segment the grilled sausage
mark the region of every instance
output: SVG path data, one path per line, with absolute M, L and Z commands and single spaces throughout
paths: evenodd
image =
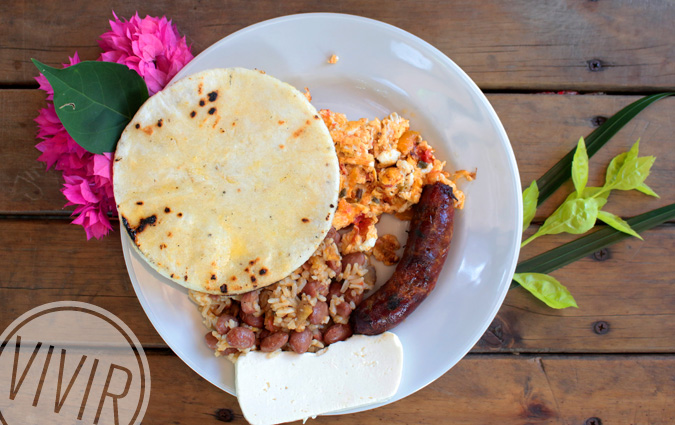
M 419 203 L 415 206 L 410 226 L 407 243 L 402 257 L 392 277 L 380 288 L 356 308 L 351 316 L 351 324 L 356 334 L 376 335 L 391 329 L 412 313 L 434 288 L 439 274 L 445 261 L 452 236 L 454 213 L 452 188 L 442 183 L 435 183 L 424 188 Z

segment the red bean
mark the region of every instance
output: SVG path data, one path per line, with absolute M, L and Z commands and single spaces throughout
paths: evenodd
M 326 330 L 323 336 L 324 344 L 329 345 L 344 340 L 351 336 L 353 332 L 350 326 L 345 324 L 334 324 Z
M 226 339 L 230 346 L 239 349 L 246 349 L 252 347 L 255 343 L 255 333 L 251 330 L 247 328 L 241 327 L 236 327 L 228 332 Z
M 229 314 L 222 314 L 218 319 L 215 325 L 216 331 L 222 335 L 228 334 L 227 333 L 231 329 L 230 325 L 230 321 L 234 321 L 234 325 L 231 327 L 235 327 L 239 326 L 239 321 L 233 316 Z
M 332 282 L 330 286 L 328 295 L 327 299 L 330 301 L 334 296 L 340 297 L 342 293 L 341 291 L 342 285 L 342 283 L 336 282 Z
M 312 338 L 320 342 L 323 342 L 323 335 L 322 335 L 320 330 L 318 329 L 314 329 L 312 332 Z
M 329 315 L 328 310 L 328 306 L 326 302 L 318 301 L 314 307 L 312 312 L 308 319 L 311 324 L 321 324 L 324 320 Z
M 341 234 L 333 227 L 332 226 L 327 235 L 327 238 L 332 238 L 335 244 L 339 244 L 341 239 Z
M 338 302 L 335 306 L 335 307 L 337 314 L 345 318 L 348 318 L 352 311 L 351 304 L 350 306 L 349 302 L 341 301 L 343 302 Z
M 300 354 L 306 353 L 311 344 L 313 337 L 312 332 L 307 327 L 301 332 L 294 331 L 290 336 L 289 343 L 292 350 L 297 353 Z
M 248 314 L 243 312 L 240 315 L 242 321 L 250 326 L 256 327 L 258 328 L 262 328 L 264 323 L 264 316 L 256 316 L 252 314 Z
M 266 352 L 271 352 L 275 351 L 279 349 L 288 342 L 289 338 L 288 333 L 282 332 L 273 333 L 261 340 L 260 347 L 261 351 Z
M 239 352 L 239 350 L 235 348 L 229 347 L 231 348 L 226 348 L 223 353 L 226 355 L 234 354 Z
M 215 350 L 219 341 L 215 336 L 213 336 L 211 332 L 208 332 L 205 336 L 205 340 L 207 345 L 210 349 Z
M 319 295 L 323 295 L 325 296 L 328 292 L 328 287 L 320 282 L 313 279 L 310 279 L 305 285 L 300 293 L 304 293 L 311 297 L 316 297 Z
M 340 273 L 342 269 L 343 265 L 341 265 L 339 261 L 328 260 L 327 262 L 326 260 L 326 265 L 336 273 L 336 275 Z
M 367 260 L 366 256 L 360 252 L 353 253 L 347 254 L 342 257 L 342 271 L 344 271 L 348 264 L 357 264 L 363 266 L 366 264 Z
M 350 289 L 348 289 L 344 296 L 345 301 L 349 302 L 353 301 L 355 306 L 359 305 L 363 299 L 363 292 L 359 292 L 358 294 L 354 295 L 354 290 Z
M 256 309 L 255 307 L 258 302 L 259 296 L 259 291 L 254 291 L 243 294 L 240 301 L 241 305 L 241 309 L 244 313 L 251 314 L 255 313 Z

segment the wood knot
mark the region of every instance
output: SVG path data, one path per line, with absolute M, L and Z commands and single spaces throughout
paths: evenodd
M 227 408 L 221 408 L 216 411 L 215 416 L 216 419 L 223 422 L 232 422 L 235 416 L 232 410 Z
M 584 425 L 602 425 L 602 422 L 600 418 L 596 417 L 590 417 L 592 418 L 588 418 L 584 423 Z
M 549 409 L 546 405 L 538 401 L 534 401 L 529 403 L 525 406 L 524 410 L 520 415 L 524 417 L 530 419 L 534 419 L 545 420 L 554 417 L 555 413 Z
M 514 340 L 515 339 L 508 323 L 503 319 L 497 315 L 479 341 L 479 346 L 490 348 L 505 348 L 513 346 Z

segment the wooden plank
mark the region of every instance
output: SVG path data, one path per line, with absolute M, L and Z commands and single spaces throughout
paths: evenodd
M 651 1 L 647 4 L 628 0 L 609 2 L 564 2 L 544 3 L 531 0 L 504 1 L 495 0 L 476 2 L 472 0 L 428 2 L 403 1 L 389 2 L 337 1 L 328 5 L 310 0 L 260 1 L 253 7 L 247 2 L 237 1 L 222 2 L 204 1 L 185 7 L 184 1 L 117 2 L 113 7 L 119 16 L 129 17 L 138 10 L 141 16 L 165 14 L 173 20 L 197 53 L 228 34 L 260 21 L 290 14 L 310 12 L 336 12 L 366 16 L 397 26 L 418 36 L 434 45 L 460 65 L 484 89 L 534 90 L 551 89 L 636 91 L 669 89 L 675 86 L 675 54 L 669 41 L 675 38 L 675 30 L 671 23 L 675 17 L 675 4 L 666 0 Z M 98 58 L 97 38 L 109 28 L 111 4 L 105 1 L 77 0 L 64 3 L 31 0 L 20 2 L 1 2 L 0 7 L 2 35 L 0 45 L 0 84 L 32 84 L 36 72 L 30 61 L 31 56 L 51 65 L 60 64 L 77 50 L 83 59 L 92 60 Z
M 675 249 L 675 225 L 666 225 L 643 233 L 644 241 L 632 238 L 607 248 L 601 255 L 590 256 L 551 273 L 570 290 L 579 305 L 579 309 L 572 308 L 557 310 L 548 307 L 521 288 L 511 290 L 492 324 L 473 351 L 600 352 L 673 352 L 675 337 L 675 291 L 673 278 L 675 269 L 671 256 Z M 556 247 L 575 238 L 571 235 L 543 236 L 520 252 L 522 260 Z
M 321 416 L 310 422 L 317 425 L 328 424 L 464 424 L 583 424 L 588 418 L 597 417 L 605 424 L 666 424 L 675 422 L 675 405 L 671 402 L 675 396 L 675 356 L 529 356 L 469 355 L 434 383 L 400 401 L 377 409 L 350 415 Z M 143 424 L 218 424 L 215 416 L 233 414 L 232 424 L 246 424 L 235 397 L 226 394 L 197 375 L 176 357 L 152 354 L 148 355 L 152 377 L 152 389 L 150 402 Z
M 675 225 L 666 225 L 645 233 L 645 242 L 635 239 L 627 240 L 609 249 L 607 261 L 583 259 L 554 273 L 573 293 L 579 304 L 580 309 L 552 310 L 519 288 L 510 292 L 491 330 L 475 348 L 473 352 L 589 352 L 602 353 L 639 352 L 675 353 L 675 266 L 671 260 L 675 244 Z M 0 329 L 4 329 L 14 319 L 31 308 L 51 301 L 70 300 L 89 302 L 109 310 L 128 323 L 145 347 L 166 347 L 141 308 L 127 276 L 117 232 L 104 240 L 87 242 L 82 230 L 61 220 L 6 220 L 0 220 L 0 297 L 3 307 L 0 311 Z M 568 238 L 548 235 L 524 250 L 523 258 L 558 245 Z M 605 320 L 609 325 L 609 332 L 600 336 L 593 332 L 593 323 Z
M 2 306 L 0 310 L 0 327 L 4 329 L 12 321 L 30 309 L 49 302 L 71 300 L 93 303 L 114 313 L 130 326 L 145 346 L 166 346 L 143 312 L 127 274 L 120 243 L 118 230 L 105 240 L 88 242 L 81 227 L 69 224 L 63 220 L 20 221 L 2 220 L 0 224 L 2 235 L 2 246 L 0 250 L 0 268 L 3 272 L 0 282 L 0 298 Z
M 0 159 L 3 165 L 0 170 L 0 212 L 18 213 L 33 212 L 59 211 L 66 202 L 60 191 L 62 181 L 60 172 L 52 170 L 47 173 L 45 163 L 37 162 L 40 152 L 34 147 L 38 143 L 36 139 L 37 127 L 34 121 L 38 114 L 38 110 L 46 105 L 44 92 L 37 90 L 0 90 Z
M 575 148 L 580 137 L 586 137 L 597 127 L 594 123 L 597 119 L 610 117 L 623 108 L 639 98 L 634 96 L 524 95 L 492 94 L 488 96 L 508 133 L 518 164 L 523 188 L 541 176 L 569 151 Z M 675 122 L 671 119 L 670 110 L 675 107 L 675 98 L 666 98 L 650 106 L 634 118 L 599 151 L 590 160 L 589 186 L 602 186 L 605 181 L 606 168 L 613 157 L 628 150 L 640 138 L 640 156 L 654 155 L 657 159 L 646 182 L 662 197 L 656 199 L 634 191 L 613 191 L 604 210 L 626 217 L 631 217 L 673 203 L 672 182 L 675 178 L 675 138 Z M 538 209 L 534 222 L 542 222 L 574 190 L 572 182 L 568 181 Z
M 569 96 L 547 95 L 494 94 L 488 96 L 509 135 L 519 165 L 522 182 L 525 186 L 548 170 L 555 162 L 575 146 L 579 137 L 588 135 L 594 128 L 592 122 L 595 116 L 609 116 L 640 97 L 632 96 Z M 0 95 L 0 160 L 4 165 L 0 170 L 0 213 L 16 214 L 27 213 L 68 213 L 62 210 L 65 200 L 60 192 L 61 182 L 60 172 L 52 171 L 45 173 L 43 164 L 35 162 L 40 153 L 35 149 L 35 125 L 33 121 L 39 109 L 44 106 L 44 94 L 38 90 L 1 90 Z M 675 98 L 667 98 L 651 106 L 635 118 L 606 146 L 591 160 L 590 185 L 601 185 L 604 181 L 605 169 L 612 157 L 629 149 L 633 142 L 641 137 L 641 154 L 658 156 L 647 183 L 662 196 L 657 200 L 635 192 L 615 192 L 605 209 L 623 216 L 632 216 L 671 203 L 675 196 L 675 187 L 669 183 L 675 179 L 675 153 L 672 134 L 675 134 Z M 540 208 L 535 221 L 540 221 L 547 217 L 572 189 L 570 183 Z M 472 164 L 457 164 L 470 169 Z

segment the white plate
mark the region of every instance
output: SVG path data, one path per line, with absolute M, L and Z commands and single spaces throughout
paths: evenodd
M 495 316 L 507 292 L 518 256 L 522 225 L 521 190 L 516 162 L 505 131 L 487 99 L 467 75 L 445 55 L 426 42 L 398 28 L 366 18 L 336 14 L 301 14 L 266 21 L 241 30 L 217 42 L 192 61 L 177 75 L 175 80 L 208 68 L 235 66 L 260 69 L 301 89 L 309 86 L 315 107 L 346 113 L 350 119 L 383 117 L 395 110 L 410 119 L 412 128 L 419 131 L 436 150 L 437 157 L 448 161 L 447 169 L 478 169 L 475 182 L 459 182 L 467 198 L 464 210 L 457 212 L 452 247 L 435 290 L 419 309 L 394 330 L 404 346 L 404 372 L 399 390 L 392 402 L 412 394 L 444 374 L 474 346 Z M 156 329 L 176 354 L 201 376 L 231 394 L 235 394 L 233 366 L 224 358 L 215 358 L 204 342 L 205 329 L 198 311 L 183 289 L 155 273 L 132 248 L 126 232 L 122 232 L 122 244 L 130 277 L 141 304 Z M 390 220 L 384 225 L 394 226 L 399 235 L 405 235 L 405 228 Z M 340 57 L 336 65 L 326 62 L 333 53 Z M 378 270 L 379 282 L 391 271 Z

